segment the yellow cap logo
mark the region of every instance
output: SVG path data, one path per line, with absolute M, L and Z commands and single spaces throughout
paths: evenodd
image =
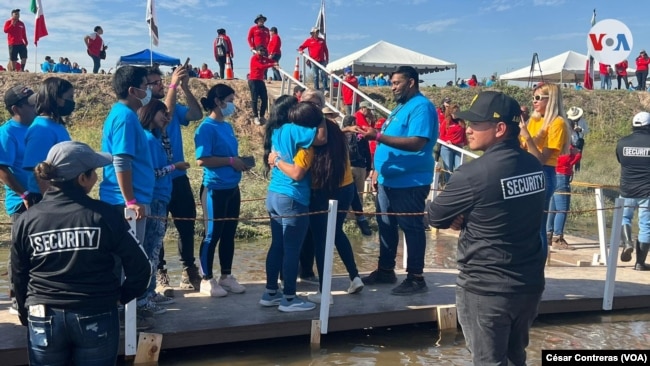
M 501 117 L 499 113 L 495 112 L 493 114 L 493 118 L 498 119 Z

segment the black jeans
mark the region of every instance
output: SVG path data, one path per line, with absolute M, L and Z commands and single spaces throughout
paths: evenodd
M 526 365 L 526 354 L 525 350 L 529 342 L 529 330 L 538 312 L 538 308 L 541 298 L 541 293 L 533 294 L 511 294 L 507 293 L 491 296 L 481 295 L 470 292 L 461 287 L 456 286 L 456 301 L 458 313 L 458 319 L 475 365 Z
M 171 213 L 172 217 L 196 219 L 196 206 L 195 201 L 188 177 L 183 175 L 172 179 L 172 192 L 171 199 L 167 207 L 168 213 Z M 174 220 L 174 224 L 179 234 L 178 245 L 178 252 L 182 267 L 185 268 L 194 266 L 195 259 L 194 254 L 194 245 L 195 221 L 191 220 Z M 164 259 L 164 245 L 160 252 L 158 269 L 164 269 L 166 263 Z
M 636 71 L 637 85 L 637 90 L 645 91 L 646 89 L 646 81 L 648 74 L 648 70 L 643 70 L 645 71 Z
M 219 65 L 219 70 L 220 74 L 219 75 L 221 79 L 225 79 L 225 68 L 227 60 L 227 57 L 225 56 L 218 56 L 217 59 L 217 61 Z
M 264 80 L 249 80 L 248 83 L 251 94 L 251 100 L 253 112 L 253 117 L 264 117 L 267 108 L 268 102 L 268 98 L 266 86 Z M 261 105 L 258 113 L 258 99 L 261 99 Z
M 204 188 L 201 195 L 201 199 L 204 213 L 204 221 L 205 233 L 200 248 L 199 254 L 203 279 L 209 279 L 213 278 L 213 265 L 216 248 L 219 245 L 219 251 L 220 273 L 223 275 L 231 275 L 235 246 L 235 237 L 238 221 L 234 220 L 214 221 L 215 219 L 234 218 L 238 218 L 240 213 L 241 194 L 238 186 L 231 189 L 216 190 Z
M 93 73 L 96 74 L 99 72 L 101 60 L 100 57 L 94 56 L 91 55 L 90 57 L 92 58 L 93 62 Z
M 617 87 L 620 91 L 621 87 L 621 80 L 623 80 L 624 81 L 625 89 L 628 89 L 629 87 L 629 83 L 627 77 L 628 76 L 617 75 Z

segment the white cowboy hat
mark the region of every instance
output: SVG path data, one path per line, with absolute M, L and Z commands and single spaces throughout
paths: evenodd
M 571 120 L 578 120 L 582 117 L 584 112 L 583 109 L 573 106 L 575 107 L 571 107 L 567 113 L 567 118 Z

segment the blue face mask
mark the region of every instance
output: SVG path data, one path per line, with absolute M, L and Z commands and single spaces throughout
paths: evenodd
M 226 102 L 226 107 L 221 109 L 221 114 L 222 112 L 223 117 L 227 117 L 231 115 L 236 111 L 235 106 L 233 102 Z

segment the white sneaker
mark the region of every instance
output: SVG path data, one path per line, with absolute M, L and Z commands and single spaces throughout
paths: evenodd
M 320 292 L 316 292 L 318 293 L 308 295 L 308 300 L 314 303 L 320 304 L 321 302 L 321 298 L 322 294 Z M 332 295 L 330 295 L 330 303 L 328 304 L 332 305 L 334 304 Z
M 364 287 L 364 284 L 359 276 L 356 276 L 351 282 L 349 287 L 347 291 L 349 295 L 350 294 L 353 294 L 358 293 L 362 291 Z
M 207 280 L 202 280 L 200 286 L 200 293 L 213 297 L 222 297 L 227 296 L 227 291 L 220 286 L 215 278 Z
M 224 279 L 219 279 L 218 283 L 222 288 L 229 292 L 240 294 L 245 292 L 245 287 L 238 283 L 235 277 L 231 275 L 229 275 Z
M 254 120 L 254 124 L 258 126 L 262 125 L 261 124 L 261 122 L 259 118 L 257 117 L 255 117 Z

